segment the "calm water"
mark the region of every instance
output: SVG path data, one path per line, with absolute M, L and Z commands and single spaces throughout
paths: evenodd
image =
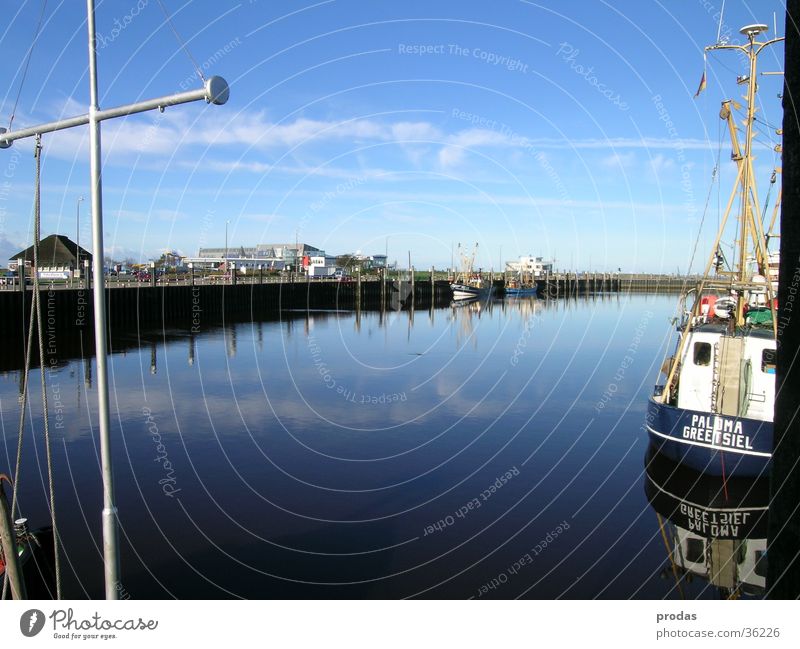
M 646 437 L 642 425 L 646 402 L 664 353 L 674 296 L 617 296 L 566 301 L 511 300 L 430 311 L 286 313 L 276 321 L 219 326 L 203 322 L 201 334 L 173 331 L 115 337 L 110 364 L 114 466 L 123 542 L 122 586 L 131 598 L 423 597 L 428 598 L 678 598 L 657 516 L 645 491 Z M 65 552 L 65 590 L 72 597 L 102 597 L 100 537 L 101 485 L 95 436 L 96 406 L 93 360 L 63 358 L 47 376 L 50 401 L 64 425 L 54 431 L 58 514 Z M 44 447 L 27 429 L 20 502 L 33 527 L 48 524 Z M 4 470 L 14 465 L 20 372 L 10 370 L 0 380 Z M 717 597 L 716 590 L 701 578 L 680 586 L 684 597 Z M 33 429 L 42 430 L 38 373 L 33 376 Z

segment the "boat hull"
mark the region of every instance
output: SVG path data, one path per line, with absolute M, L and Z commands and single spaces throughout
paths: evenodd
M 536 286 L 528 288 L 505 288 L 505 295 L 508 297 L 516 297 L 535 296 L 537 292 Z
M 701 536 L 719 539 L 765 539 L 767 534 L 769 495 L 769 480 L 765 477 L 735 477 L 722 481 L 720 477 L 695 471 L 666 457 L 651 445 L 645 460 L 646 479 L 644 492 L 655 511 L 678 526 Z
M 451 288 L 453 292 L 453 300 L 470 300 L 487 298 L 490 296 L 492 288 L 490 287 L 476 287 L 464 284 L 451 284 Z
M 646 425 L 650 439 L 660 452 L 671 459 L 705 474 L 733 476 L 760 476 L 768 473 L 773 445 L 773 422 L 737 417 L 732 417 L 684 409 L 661 403 L 651 397 L 648 406 Z

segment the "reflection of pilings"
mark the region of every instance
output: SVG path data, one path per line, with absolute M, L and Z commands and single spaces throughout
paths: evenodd
M 194 365 L 195 353 L 195 338 L 194 334 L 190 334 L 189 338 L 188 359 L 188 364 L 190 367 Z
M 257 321 L 256 325 L 257 343 L 259 352 L 263 352 L 263 325 L 261 321 Z
M 359 313 L 361 306 L 362 290 L 362 276 L 361 269 L 357 267 L 356 271 L 357 275 L 357 282 L 355 300 L 356 305 L 356 309 Z
M 227 350 L 227 356 L 230 358 L 234 358 L 236 356 L 237 346 L 237 331 L 235 326 L 231 325 L 225 329 L 225 335 Z
M 150 373 L 154 376 L 157 372 L 157 347 L 155 342 L 151 343 Z

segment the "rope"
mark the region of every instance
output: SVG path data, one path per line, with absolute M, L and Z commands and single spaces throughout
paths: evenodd
M 185 53 L 194 67 L 199 79 L 205 82 L 205 78 L 200 67 L 190 52 L 188 48 L 182 39 L 174 26 L 168 13 L 161 0 L 157 0 L 160 7 L 170 28 L 172 31 L 180 47 Z
M 21 405 L 19 423 L 16 460 L 15 461 L 14 481 L 12 487 L 12 500 L 11 509 L 12 515 L 17 509 L 17 503 L 18 487 L 20 475 L 24 427 L 27 404 L 28 386 L 33 335 L 34 317 L 33 307 L 32 305 L 30 316 L 28 334 L 26 346 L 22 393 L 20 401 Z M 2 593 L 1 599 L 5 599 L 8 585 L 8 575 L 4 573 Z M 20 273 L 20 280 L 24 282 L 23 274 L 24 270 Z M 24 269 L 24 258 L 21 262 Z M 23 293 L 23 310 L 24 308 L 24 295 Z
M 36 168 L 34 206 L 34 246 L 33 253 L 34 259 L 33 288 L 39 343 L 39 354 L 45 440 L 49 487 L 51 519 L 54 543 L 54 566 L 56 581 L 56 599 L 62 600 L 59 541 L 56 517 L 55 494 L 52 459 L 52 453 L 49 424 L 45 362 L 43 322 L 41 311 L 41 300 L 38 271 L 39 266 L 38 257 L 38 250 L 40 242 L 40 222 L 41 158 L 41 135 L 37 135 L 35 149 Z
M 28 71 L 33 51 L 38 39 L 47 3 L 47 0 L 43 0 L 42 7 L 33 39 L 26 55 L 26 60 L 18 91 L 10 117 L 8 129 L 10 132 L 12 126 L 18 104 Z
M 705 220 L 717 173 L 719 166 L 721 147 L 721 142 L 718 151 L 717 162 L 712 171 L 711 181 L 700 223 L 690 259 L 688 269 L 687 277 L 684 281 L 684 291 L 686 288 L 689 274 L 691 274 L 694 260 L 702 233 L 703 225 Z

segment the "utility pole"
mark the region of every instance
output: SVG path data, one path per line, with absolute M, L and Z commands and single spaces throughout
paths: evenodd
M 80 275 L 80 203 L 84 201 L 84 199 L 81 195 L 77 200 L 76 205 L 76 267 L 78 274 L 78 278 Z

